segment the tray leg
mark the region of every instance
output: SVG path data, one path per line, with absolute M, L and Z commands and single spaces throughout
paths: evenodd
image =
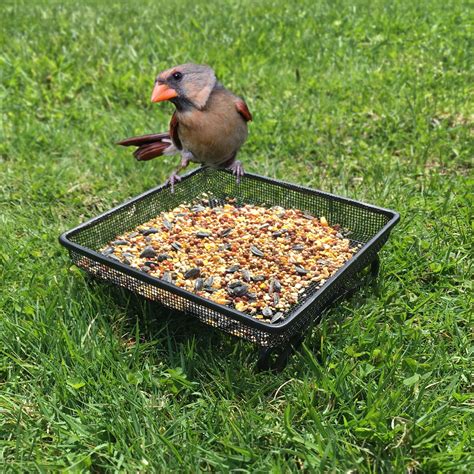
M 377 254 L 370 264 L 370 273 L 372 278 L 374 278 L 374 279 L 378 277 L 380 268 L 380 258 L 378 254 Z
M 271 370 L 270 369 L 271 361 L 271 357 L 275 349 L 276 348 L 270 347 L 261 347 L 259 350 L 259 356 L 256 364 L 256 368 L 258 372 Z
M 259 357 L 256 364 L 256 368 L 258 372 L 265 371 L 270 371 L 278 373 L 285 369 L 286 366 L 290 357 L 301 345 L 304 339 L 303 334 L 295 334 L 284 346 L 270 347 L 264 347 L 260 348 Z

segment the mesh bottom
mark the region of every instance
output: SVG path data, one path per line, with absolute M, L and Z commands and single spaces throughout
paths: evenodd
M 263 346 L 277 346 L 283 344 L 296 333 L 302 332 L 309 322 L 317 320 L 325 307 L 346 290 L 357 277 L 357 273 L 370 264 L 386 241 L 391 229 L 398 219 L 396 213 L 315 191 L 249 174 L 238 184 L 230 173 L 220 170 L 200 169 L 187 175 L 172 194 L 168 188 L 159 188 L 146 193 L 115 209 L 65 234 L 62 243 L 68 247 L 74 263 L 96 277 L 109 281 L 128 289 L 150 300 L 158 301 L 166 307 L 196 316 L 202 322 Z M 94 254 L 117 235 L 129 231 L 159 214 L 201 196 L 204 191 L 213 199 L 235 198 L 238 204 L 247 203 L 271 207 L 277 205 L 287 208 L 296 208 L 318 217 L 325 216 L 331 226 L 337 224 L 350 233 L 350 239 L 363 244 L 359 252 L 320 288 L 329 287 L 323 292 L 314 285 L 306 290 L 306 296 L 286 314 L 287 323 L 277 332 L 270 330 L 264 322 L 257 325 L 248 314 L 241 321 L 191 300 L 193 296 L 182 291 L 161 288 L 154 282 L 144 281 L 99 261 Z M 314 298 L 312 302 L 306 307 L 308 300 Z

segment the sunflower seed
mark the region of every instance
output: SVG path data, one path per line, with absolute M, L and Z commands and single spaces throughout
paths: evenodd
M 245 282 L 250 282 L 251 280 L 251 275 L 249 271 L 250 270 L 244 269 L 241 272 L 242 277 Z
M 111 243 L 114 245 L 120 246 L 123 245 L 127 245 L 129 242 L 127 240 L 119 239 L 120 240 L 116 240 Z
M 257 276 L 252 276 L 251 279 L 252 281 L 257 282 L 264 281 L 266 279 L 264 275 L 255 275 Z
M 220 203 L 218 199 L 216 198 L 210 198 L 208 202 L 208 204 L 210 208 L 214 208 L 220 205 Z
M 198 277 L 200 274 L 200 269 L 196 267 L 188 270 L 184 273 L 184 278 L 186 279 L 190 279 Z
M 182 247 L 178 242 L 174 242 L 171 244 L 171 248 L 177 251 L 181 250 L 182 248 Z
M 278 293 L 275 292 L 273 295 L 273 300 L 274 306 L 277 306 L 278 305 L 280 301 L 280 297 Z
M 237 286 L 232 288 L 228 288 L 228 293 L 233 296 L 237 296 L 238 297 L 243 296 L 248 293 L 248 286 L 244 284 L 241 284 Z
M 239 297 L 242 296 L 246 295 L 248 292 L 248 286 L 244 284 L 234 289 L 234 295 Z
M 273 292 L 278 293 L 281 291 L 281 284 L 278 279 L 273 279 L 270 284 L 269 293 L 272 294 Z
M 107 256 L 113 253 L 114 252 L 114 248 L 113 247 L 109 247 L 105 249 L 102 253 L 102 254 Z
M 171 230 L 173 226 L 171 225 L 173 224 L 168 221 L 168 220 L 164 218 L 163 220 L 163 224 L 166 229 Z
M 272 311 L 269 307 L 265 307 L 264 309 L 263 307 L 262 314 L 263 316 L 269 318 L 267 317 L 271 317 L 273 313 Z
M 146 246 L 140 255 L 140 258 L 152 258 L 156 256 L 156 253 L 152 246 Z
M 141 267 L 141 269 L 142 271 L 147 273 L 151 270 L 150 267 L 149 267 L 145 265 Z
M 253 292 L 249 292 L 248 294 L 247 292 L 247 296 L 249 300 L 256 300 L 257 298 L 257 294 Z
M 211 288 L 213 284 L 214 280 L 214 277 L 212 276 L 208 277 L 204 282 L 204 286 L 207 287 Z
M 224 230 L 219 233 L 220 238 L 221 237 L 225 237 L 229 235 L 233 229 L 232 228 L 228 228 Z
M 309 271 L 304 268 L 298 265 L 295 268 L 296 273 L 301 274 L 299 275 L 304 275 L 308 273 L 308 272 Z
M 204 206 L 200 205 L 196 205 L 191 208 L 192 213 L 193 212 L 200 212 L 205 211 L 206 208 Z
M 281 312 L 277 312 L 272 318 L 270 322 L 273 324 L 280 321 L 282 318 L 283 320 L 283 313 Z
M 170 272 L 165 272 L 162 277 L 162 280 L 168 282 L 168 283 L 172 283 L 173 280 L 172 275 Z
M 129 239 L 130 237 L 130 239 L 135 237 L 139 235 L 139 232 L 133 232 L 129 234 L 128 237 Z
M 195 290 L 198 291 L 202 290 L 204 285 L 204 281 L 203 278 L 197 278 L 195 282 Z
M 196 233 L 196 236 L 199 238 L 205 238 L 210 236 L 211 234 L 208 232 L 204 231 L 200 231 Z
M 234 281 L 228 284 L 228 288 L 232 289 L 242 285 L 243 283 L 238 280 Z
M 260 257 L 264 257 L 264 253 L 259 249 L 256 246 L 252 245 L 250 249 L 253 255 Z
M 297 244 L 292 247 L 293 250 L 300 251 L 304 250 L 304 245 L 302 244 Z
M 240 265 L 237 264 L 230 267 L 225 270 L 226 273 L 234 273 L 240 269 Z
M 159 254 L 157 257 L 157 261 L 159 262 L 163 262 L 165 260 L 170 258 L 171 257 L 167 254 Z
M 159 233 L 159 230 L 153 227 L 148 229 L 140 231 L 143 234 L 141 235 L 147 236 L 151 234 Z
M 303 217 L 309 220 L 313 220 L 314 218 L 315 217 L 307 213 L 305 213 L 304 212 Z

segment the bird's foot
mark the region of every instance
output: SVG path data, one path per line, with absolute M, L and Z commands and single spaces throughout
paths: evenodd
M 171 192 L 174 193 L 174 186 L 176 183 L 181 181 L 182 179 L 180 175 L 178 175 L 178 172 L 188 166 L 190 161 L 191 161 L 192 155 L 190 152 L 185 151 L 181 153 L 181 159 L 179 167 L 172 173 L 166 182 L 167 186 L 169 184 L 171 188 Z
M 168 179 L 165 184 L 168 185 L 170 185 L 171 189 L 171 193 L 174 193 L 174 187 L 176 183 L 180 182 L 182 178 L 175 172 L 173 172 Z
M 235 177 L 238 184 L 240 182 L 240 178 L 245 175 L 244 169 L 242 164 L 239 160 L 235 160 L 226 168 L 230 170 L 231 170 Z
M 187 167 L 189 164 L 192 158 L 192 154 L 191 153 L 186 151 L 181 153 L 181 159 L 179 167 L 179 169 L 183 169 Z

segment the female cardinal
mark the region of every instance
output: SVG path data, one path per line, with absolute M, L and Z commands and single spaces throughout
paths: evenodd
M 170 101 L 175 105 L 176 109 L 171 119 L 168 133 L 145 135 L 126 139 L 117 143 L 123 146 L 138 146 L 133 155 L 140 161 L 146 161 L 162 155 L 182 154 L 179 168 L 173 172 L 168 180 L 173 193 L 175 183 L 182 179 L 177 173 L 186 167 L 190 161 L 211 167 L 231 169 L 238 181 L 244 172 L 241 162 L 236 159 L 236 155 L 248 136 L 247 123 L 253 119 L 245 102 L 226 89 L 217 81 L 213 70 L 208 66 L 189 63 L 168 69 L 157 76 L 151 98 L 152 102 Z

